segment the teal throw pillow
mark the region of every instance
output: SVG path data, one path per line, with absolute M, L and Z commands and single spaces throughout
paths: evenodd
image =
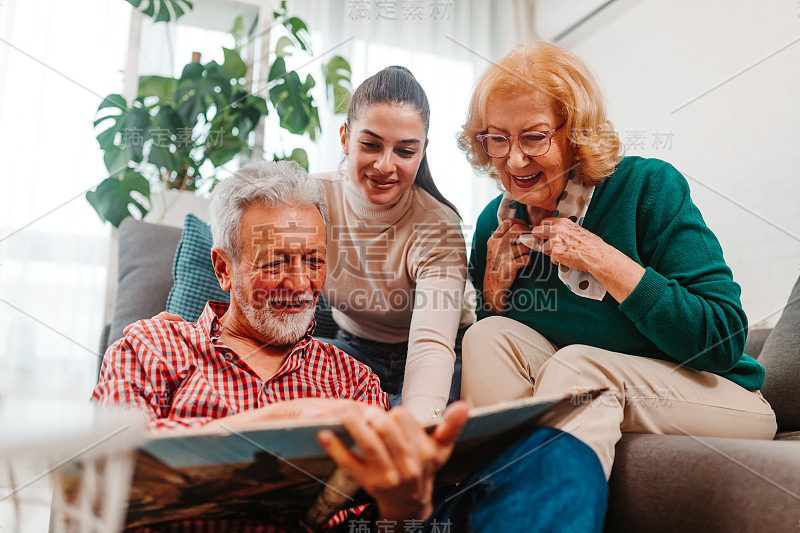
M 173 266 L 174 283 L 167 300 L 166 311 L 180 315 L 185 320 L 194 322 L 200 317 L 207 301 L 229 302 L 229 293 L 222 290 L 216 277 L 211 259 L 211 251 L 213 240 L 210 226 L 191 213 L 185 217 L 184 229 L 176 253 Z

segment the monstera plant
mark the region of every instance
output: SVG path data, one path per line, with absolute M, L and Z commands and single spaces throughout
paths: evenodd
M 240 18 L 232 31 L 237 44 L 233 49 L 224 48 L 223 63 L 193 61 L 184 67 L 180 77 L 144 76 L 140 78 L 137 98 L 129 104 L 120 94 L 109 94 L 100 104 L 94 124 L 109 176 L 85 196 L 100 217 L 115 226 L 128 216 L 142 217 L 148 212 L 151 186 L 187 190 L 210 190 L 218 179 L 218 172 L 238 155 L 248 156 L 263 148 L 254 146 L 254 130 L 265 115 L 276 112 L 280 127 L 295 135 L 307 135 L 313 142 L 320 130 L 318 106 L 311 92 L 317 83 L 311 73 L 302 78 L 297 72 L 287 68 L 286 58 L 294 54 L 311 54 L 310 37 L 306 24 L 300 18 L 287 16 L 285 1 L 274 16 L 272 31 L 282 28 L 284 34 L 277 40 L 266 86 L 255 95 L 251 92 L 245 79 L 247 67 L 240 54 L 244 41 L 253 38 L 255 23 L 247 33 Z M 326 97 L 334 103 L 334 112 L 345 110 L 350 94 L 350 65 L 343 57 L 335 56 L 321 68 L 326 85 Z M 175 19 L 193 5 L 187 1 L 160 0 L 155 12 L 156 0 L 125 0 L 156 20 L 170 20 L 169 4 Z M 307 154 L 301 149 L 288 150 L 276 142 L 269 142 L 276 152 L 262 155 L 274 159 L 293 159 L 308 168 Z M 267 132 L 266 137 L 278 137 Z

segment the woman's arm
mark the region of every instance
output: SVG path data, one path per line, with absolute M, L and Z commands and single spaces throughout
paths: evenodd
M 733 281 L 732 272 L 725 262 L 719 241 L 705 223 L 699 211 L 690 198 L 689 187 L 684 177 L 670 165 L 665 164 L 663 170 L 647 182 L 646 200 L 638 214 L 637 225 L 641 228 L 637 233 L 641 258 L 646 270 L 633 292 L 620 304 L 619 309 L 632 320 L 637 328 L 667 354 L 697 370 L 720 372 L 730 370 L 742 356 L 746 337 L 747 319 L 741 305 L 739 285 Z
M 410 326 L 407 358 L 402 396 L 403 405 L 419 420 L 424 422 L 443 413 L 449 396 L 455 359 L 454 345 L 462 309 L 466 274 L 466 250 L 459 223 L 443 224 L 440 230 L 423 238 L 418 237 L 413 252 L 417 258 L 413 263 L 411 275 L 416 281 L 413 312 Z
M 593 274 L 619 303 L 619 310 L 631 320 L 638 330 L 666 354 L 696 369 L 717 372 L 729 371 L 742 356 L 747 323 L 739 298 L 740 290 L 724 261 L 718 240 L 707 226 L 690 198 L 688 184 L 678 171 L 664 163 L 657 172 L 628 178 L 641 181 L 635 216 L 630 222 L 639 263 L 605 242 L 602 238 L 568 220 L 548 218 L 531 231 L 533 236 L 545 240 L 541 250 L 555 263 Z

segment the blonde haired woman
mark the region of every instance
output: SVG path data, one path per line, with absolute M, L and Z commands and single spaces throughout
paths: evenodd
M 602 94 L 586 65 L 569 51 L 542 42 L 519 47 L 488 69 L 477 83 L 459 142 L 471 163 L 501 183 L 505 193 L 489 203 L 477 221 L 469 273 L 479 293 L 478 321 L 464 337 L 462 397 L 475 407 L 525 396 L 547 396 L 607 386 L 609 390 L 565 428 L 595 450 L 608 477 L 613 464 L 615 445 L 623 431 L 771 439 L 776 430 L 774 413 L 758 391 L 764 380 L 763 366 L 742 352 L 748 323 L 739 299 L 740 289 L 723 259 L 721 247 L 690 198 L 688 183 L 676 169 L 661 160 L 622 156 L 622 146 L 606 114 Z

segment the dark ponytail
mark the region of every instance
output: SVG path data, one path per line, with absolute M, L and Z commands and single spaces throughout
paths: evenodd
M 347 124 L 353 124 L 361 115 L 364 109 L 377 104 L 410 105 L 419 113 L 423 123 L 426 136 L 429 128 L 430 120 L 430 107 L 426 94 L 411 72 L 407 68 L 400 66 L 389 66 L 364 81 L 354 92 L 350 101 L 347 114 Z M 458 214 L 456 207 L 446 199 L 436 186 L 431 173 L 425 153 L 419 166 L 414 183 L 443 204 L 454 210 Z

